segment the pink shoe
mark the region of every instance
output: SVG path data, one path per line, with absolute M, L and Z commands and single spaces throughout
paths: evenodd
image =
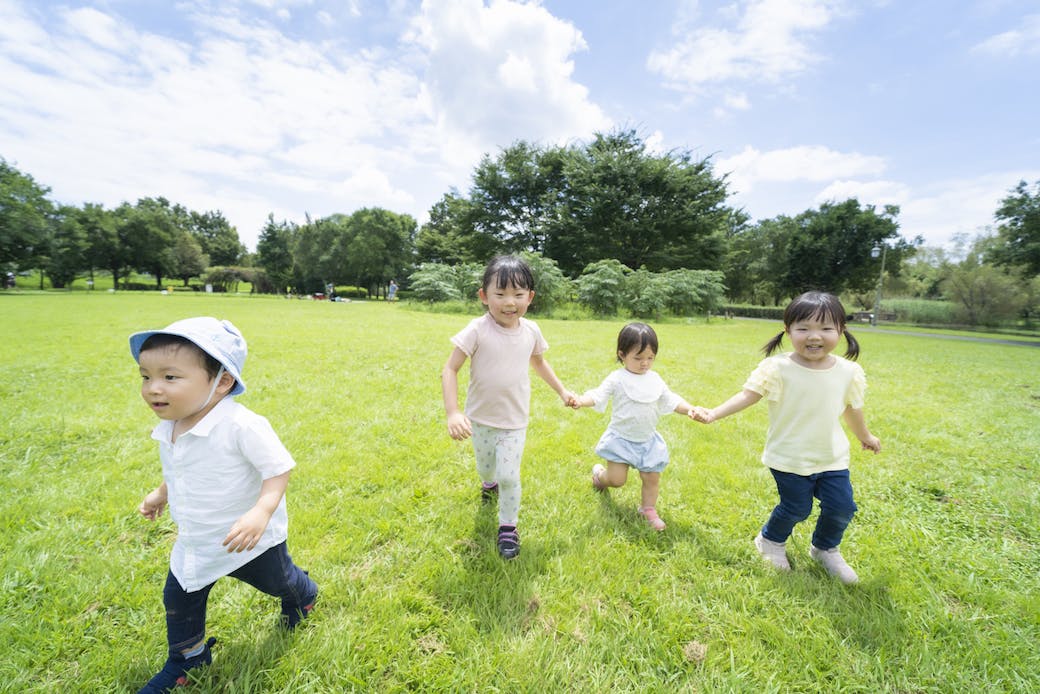
M 667 527 L 664 521 L 660 519 L 654 507 L 640 507 L 637 511 L 644 516 L 647 521 L 652 528 L 658 531 L 662 531 Z
M 607 472 L 604 466 L 600 464 L 595 464 L 592 469 L 592 484 L 596 491 L 603 491 L 606 489 L 606 485 L 601 480 L 602 476 Z

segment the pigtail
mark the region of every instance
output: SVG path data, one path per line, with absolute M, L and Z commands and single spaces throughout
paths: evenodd
M 847 349 L 844 356 L 849 359 L 854 361 L 858 358 L 860 349 L 858 341 L 855 338 L 847 328 L 843 328 L 843 333 L 847 342 Z
M 762 352 L 767 356 L 780 349 L 785 332 L 783 330 L 762 347 Z

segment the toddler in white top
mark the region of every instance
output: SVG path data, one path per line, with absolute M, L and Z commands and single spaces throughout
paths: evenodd
M 656 428 L 660 416 L 672 412 L 682 413 L 693 418 L 694 407 L 671 391 L 659 375 L 651 369 L 660 345 L 655 331 L 645 323 L 634 322 L 625 326 L 618 335 L 616 355 L 622 366 L 609 374 L 599 387 L 575 399 L 573 408 L 591 407 L 602 413 L 612 401 L 611 421 L 595 448 L 595 452 L 607 461 L 607 467 L 597 463 L 592 469 L 592 482 L 595 489 L 602 491 L 609 487 L 622 487 L 626 482 L 630 466 L 639 471 L 642 482 L 641 502 L 638 511 L 655 530 L 664 530 L 666 525 L 656 512 L 661 474 L 669 462 L 668 448 Z

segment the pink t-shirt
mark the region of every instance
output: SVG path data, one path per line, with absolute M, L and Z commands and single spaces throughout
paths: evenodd
M 541 354 L 549 348 L 536 323 L 521 317 L 517 329 L 509 330 L 499 325 L 488 313 L 472 321 L 461 331 L 451 338 L 451 342 L 470 358 L 470 381 L 466 397 L 465 413 L 471 421 L 487 426 L 504 429 L 519 429 L 528 425 L 530 398 L 529 364 L 531 356 Z

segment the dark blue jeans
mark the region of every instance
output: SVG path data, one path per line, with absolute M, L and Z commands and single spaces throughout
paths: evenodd
M 228 575 L 246 583 L 267 594 L 281 598 L 282 614 L 289 614 L 313 602 L 317 594 L 317 585 L 307 574 L 293 563 L 287 551 L 287 544 L 283 541 Z M 185 592 L 172 573 L 168 572 L 163 598 L 166 610 L 167 632 L 170 654 L 179 653 L 198 644 L 205 636 L 206 608 L 209 594 L 216 582 L 194 592 Z
M 771 469 L 780 498 L 769 519 L 762 529 L 762 534 L 766 539 L 776 542 L 786 542 L 796 524 L 808 518 L 812 510 L 814 497 L 820 500 L 820 512 L 812 539 L 812 544 L 823 551 L 840 545 L 845 530 L 858 508 L 854 502 L 849 470 L 830 471 L 804 476 Z

